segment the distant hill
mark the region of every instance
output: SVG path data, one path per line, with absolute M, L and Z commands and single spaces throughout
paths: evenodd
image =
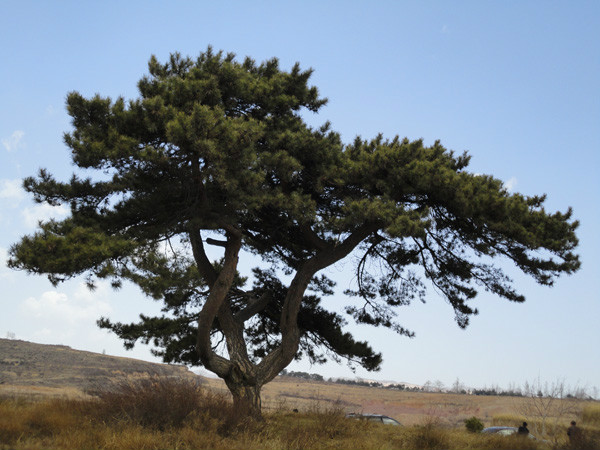
M 0 385 L 14 385 L 47 387 L 51 388 L 66 387 L 76 388 L 82 391 L 101 387 L 120 378 L 142 378 L 152 376 L 188 378 L 197 380 L 201 378 L 192 372 L 185 366 L 154 363 L 129 358 L 110 356 L 91 352 L 75 350 L 63 345 L 44 345 L 18 340 L 0 339 Z

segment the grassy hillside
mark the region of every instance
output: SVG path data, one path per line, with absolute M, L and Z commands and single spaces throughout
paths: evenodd
M 130 358 L 116 357 L 91 352 L 74 350 L 66 346 L 54 345 L 45 345 L 17 340 L 0 339 L 0 392 L 26 392 L 30 394 L 44 394 L 61 393 L 75 395 L 89 389 L 99 388 L 119 378 L 142 378 L 152 376 L 186 378 L 198 378 L 184 366 L 151 363 Z

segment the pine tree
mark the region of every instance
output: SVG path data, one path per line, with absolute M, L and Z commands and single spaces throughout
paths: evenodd
M 501 269 L 490 262 L 507 259 L 542 285 L 551 285 L 558 275 L 578 270 L 576 227 L 571 210 L 549 214 L 543 209 L 544 198 L 510 194 L 498 179 L 466 172 L 470 156 L 453 154 L 438 142 L 428 147 L 420 140 L 373 138 L 344 145 L 328 123 L 317 129 L 307 126 L 301 114 L 318 111 L 326 102 L 308 82 L 312 72 L 296 65 L 286 73 L 275 58 L 260 64 L 209 49 L 194 60 L 174 53 L 164 65 L 151 57 L 148 74 L 138 82 L 139 98 L 129 101 L 69 93 L 66 104 L 74 127 L 64 138 L 80 171 L 67 182 L 58 182 L 45 169 L 23 184 L 38 202 L 69 205 L 72 213 L 65 220 L 44 222 L 34 235 L 24 237 L 10 249 L 11 267 L 48 276 L 53 284 L 83 274 L 91 287 L 97 279 L 109 279 L 116 288 L 125 280 L 135 283 L 145 294 L 164 303 L 161 317 L 141 315 L 138 323 L 123 324 L 100 318 L 99 325 L 116 333 L 129 349 L 138 341 L 154 344 L 164 361 L 203 366 L 225 380 L 237 406 L 260 418 L 260 389 L 294 359 L 305 356 L 318 363 L 333 357 L 377 371 L 383 358 L 366 342 L 357 341 L 343 329 L 349 316 L 359 323 L 390 328 L 403 336 L 413 334 L 396 321 L 396 308 L 425 298 L 427 279 L 453 306 L 459 326 L 465 327 L 476 309 L 470 304 L 481 288 L 512 301 L 524 300 Z M 344 293 L 363 300 L 363 307 L 347 306 L 341 311 L 326 311 L 320 297 L 333 294 L 334 281 L 317 273 L 353 253 L 356 289 Z M 264 264 L 246 275 L 237 272 L 240 251 L 254 253 Z M 218 259 L 209 258 L 208 244 L 222 251 Z

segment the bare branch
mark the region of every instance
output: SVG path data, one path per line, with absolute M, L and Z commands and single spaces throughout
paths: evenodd
M 227 241 L 223 241 L 210 238 L 207 238 L 206 241 L 207 244 L 215 246 L 226 247 L 227 243 Z
M 235 320 L 241 322 L 245 322 L 265 308 L 271 300 L 270 292 L 266 291 L 259 297 L 255 297 L 251 299 L 246 307 L 240 311 L 234 316 Z

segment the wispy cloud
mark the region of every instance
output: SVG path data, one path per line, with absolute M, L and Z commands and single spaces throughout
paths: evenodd
M 58 219 L 66 217 L 69 212 L 69 208 L 63 205 L 57 206 L 52 206 L 46 203 L 42 204 L 37 204 L 29 208 L 25 208 L 22 212 L 23 219 L 26 227 L 30 229 L 36 228 L 40 221 L 47 221 L 53 218 Z
M 511 177 L 508 181 L 504 182 L 504 186 L 507 191 L 512 193 L 515 189 L 518 183 L 518 181 L 516 177 Z
M 107 300 L 109 288 L 107 284 L 101 282 L 94 292 L 89 291 L 82 282 L 71 296 L 57 290 L 43 292 L 39 297 L 27 297 L 21 304 L 21 308 L 24 313 L 34 319 L 44 319 L 45 323 L 53 329 L 59 330 L 65 326 L 79 326 L 85 323 L 90 326 L 101 316 L 109 313 L 113 310 Z
M 4 179 L 0 181 L 0 199 L 4 199 L 17 201 L 21 201 L 25 197 L 25 193 L 22 187 L 22 180 L 18 179 Z
M 31 331 L 20 338 L 32 340 L 36 342 L 60 343 L 76 347 L 85 346 L 84 342 L 89 346 L 97 346 L 101 348 L 106 345 L 106 332 L 98 330 L 95 321 L 102 316 L 108 315 L 113 311 L 109 301 L 110 288 L 108 283 L 99 282 L 96 290 L 92 292 L 87 289 L 84 283 L 78 284 L 74 291 L 67 292 L 56 290 L 46 291 L 36 296 L 29 297 L 21 301 L 19 314 L 29 322 Z
M 22 142 L 25 135 L 25 132 L 21 130 L 15 130 L 9 138 L 5 139 L 2 139 L 2 143 L 7 151 L 11 152 L 23 147 L 23 143 Z

